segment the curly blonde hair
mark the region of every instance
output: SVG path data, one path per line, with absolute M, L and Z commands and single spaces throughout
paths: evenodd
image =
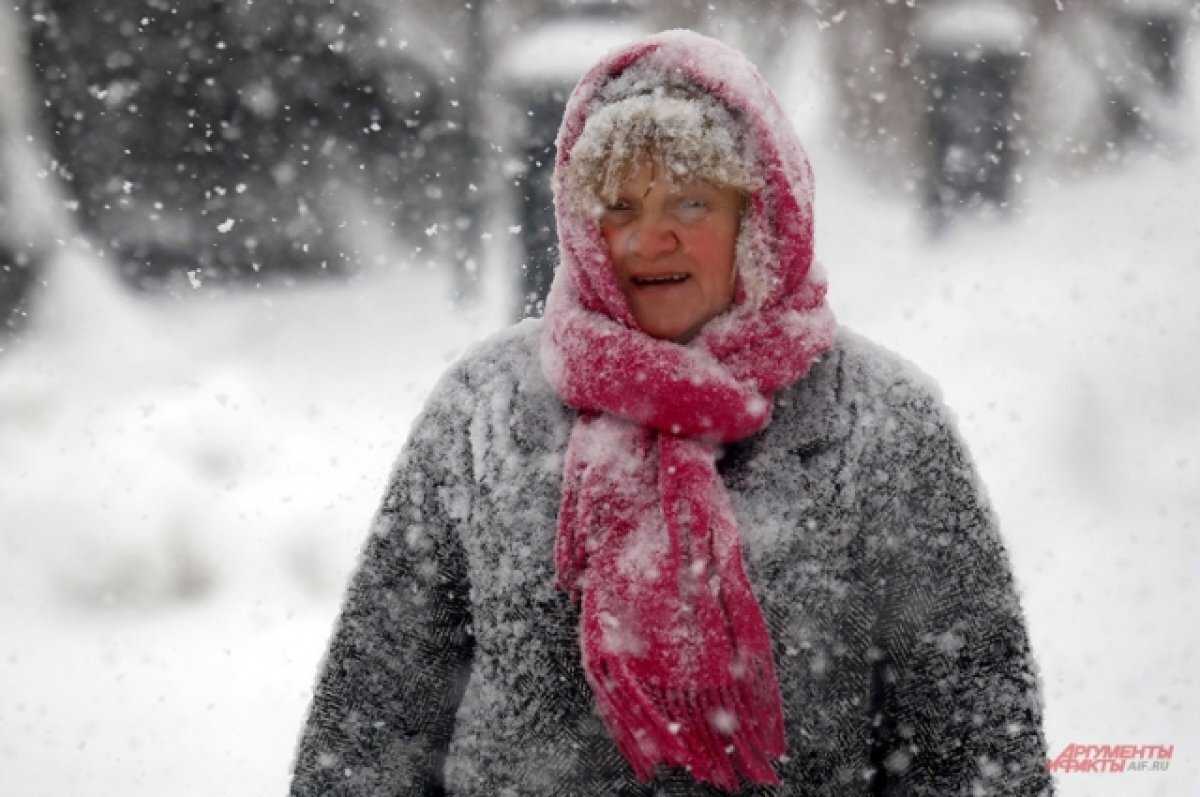
M 747 192 L 762 186 L 762 179 L 743 123 L 732 110 L 703 90 L 675 75 L 635 66 L 606 85 L 599 93 L 583 129 L 571 151 L 562 182 L 568 194 L 582 209 L 591 211 L 611 201 L 640 163 L 650 160 L 677 181 L 698 180 Z

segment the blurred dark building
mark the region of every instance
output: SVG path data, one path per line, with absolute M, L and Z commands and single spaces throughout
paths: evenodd
M 352 225 L 365 207 L 412 237 L 441 235 L 443 241 L 465 226 L 456 199 L 464 194 L 477 160 L 468 124 L 471 103 L 460 101 L 453 79 L 464 69 L 451 58 L 426 57 L 418 43 L 434 39 L 414 2 L 409 20 L 395 8 L 368 0 L 265 0 L 174 2 L 167 0 L 27 0 L 26 9 L 35 87 L 44 100 L 42 120 L 55 164 L 81 227 L 109 251 L 131 283 L 146 287 L 187 274 L 194 283 L 347 272 L 355 266 Z M 454 40 L 459 54 L 468 51 L 469 11 L 446 9 L 436 24 Z
M 955 213 L 984 206 L 1004 210 L 1009 209 L 1017 157 L 1014 131 L 1019 119 L 1014 102 L 1022 71 L 1022 56 L 1031 28 L 1018 6 L 999 0 L 945 0 L 925 8 L 914 28 L 925 91 L 924 130 L 927 152 L 924 204 L 931 230 L 941 229 Z

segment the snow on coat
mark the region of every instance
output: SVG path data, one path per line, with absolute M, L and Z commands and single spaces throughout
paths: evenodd
M 803 380 L 778 392 L 773 422 L 762 432 L 725 448 L 718 465 L 743 534 L 745 568 L 770 630 L 786 725 L 788 758 L 778 765 L 781 785 L 744 788 L 743 795 L 1035 795 L 1049 792 L 1037 678 L 1004 547 L 968 456 L 946 412 L 923 378 L 894 356 L 845 331 Z M 649 785 L 639 784 L 596 716 L 578 654 L 578 612 L 553 585 L 555 536 L 564 449 L 575 417 L 543 379 L 538 360 L 539 322 L 528 322 L 476 349 L 453 368 L 436 389 L 402 452 L 331 642 L 299 748 L 292 795 L 452 795 L 456 797 L 722 794 L 678 772 L 664 772 Z

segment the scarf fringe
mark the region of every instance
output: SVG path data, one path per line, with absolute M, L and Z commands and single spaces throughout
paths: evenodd
M 662 764 L 684 768 L 696 780 L 732 792 L 740 788 L 740 776 L 759 784 L 778 784 L 780 780 L 771 763 L 785 754 L 783 723 L 777 691 L 772 695 L 766 685 L 775 683 L 769 662 L 755 661 L 748 679 L 728 682 L 698 692 L 653 687 L 640 682 L 619 659 L 606 657 L 586 669 L 601 716 L 621 754 L 630 762 L 639 781 L 649 782 L 656 767 Z M 724 722 L 730 723 L 727 729 L 717 727 Z

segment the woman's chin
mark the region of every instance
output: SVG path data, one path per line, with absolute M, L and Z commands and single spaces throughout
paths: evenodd
M 641 331 L 652 338 L 671 341 L 681 344 L 689 343 L 715 315 L 691 313 L 670 314 L 660 313 L 638 313 L 634 311 L 634 319 Z
M 640 330 L 650 337 L 660 340 L 671 341 L 682 345 L 688 343 L 696 337 L 705 322 L 691 324 L 639 323 Z

